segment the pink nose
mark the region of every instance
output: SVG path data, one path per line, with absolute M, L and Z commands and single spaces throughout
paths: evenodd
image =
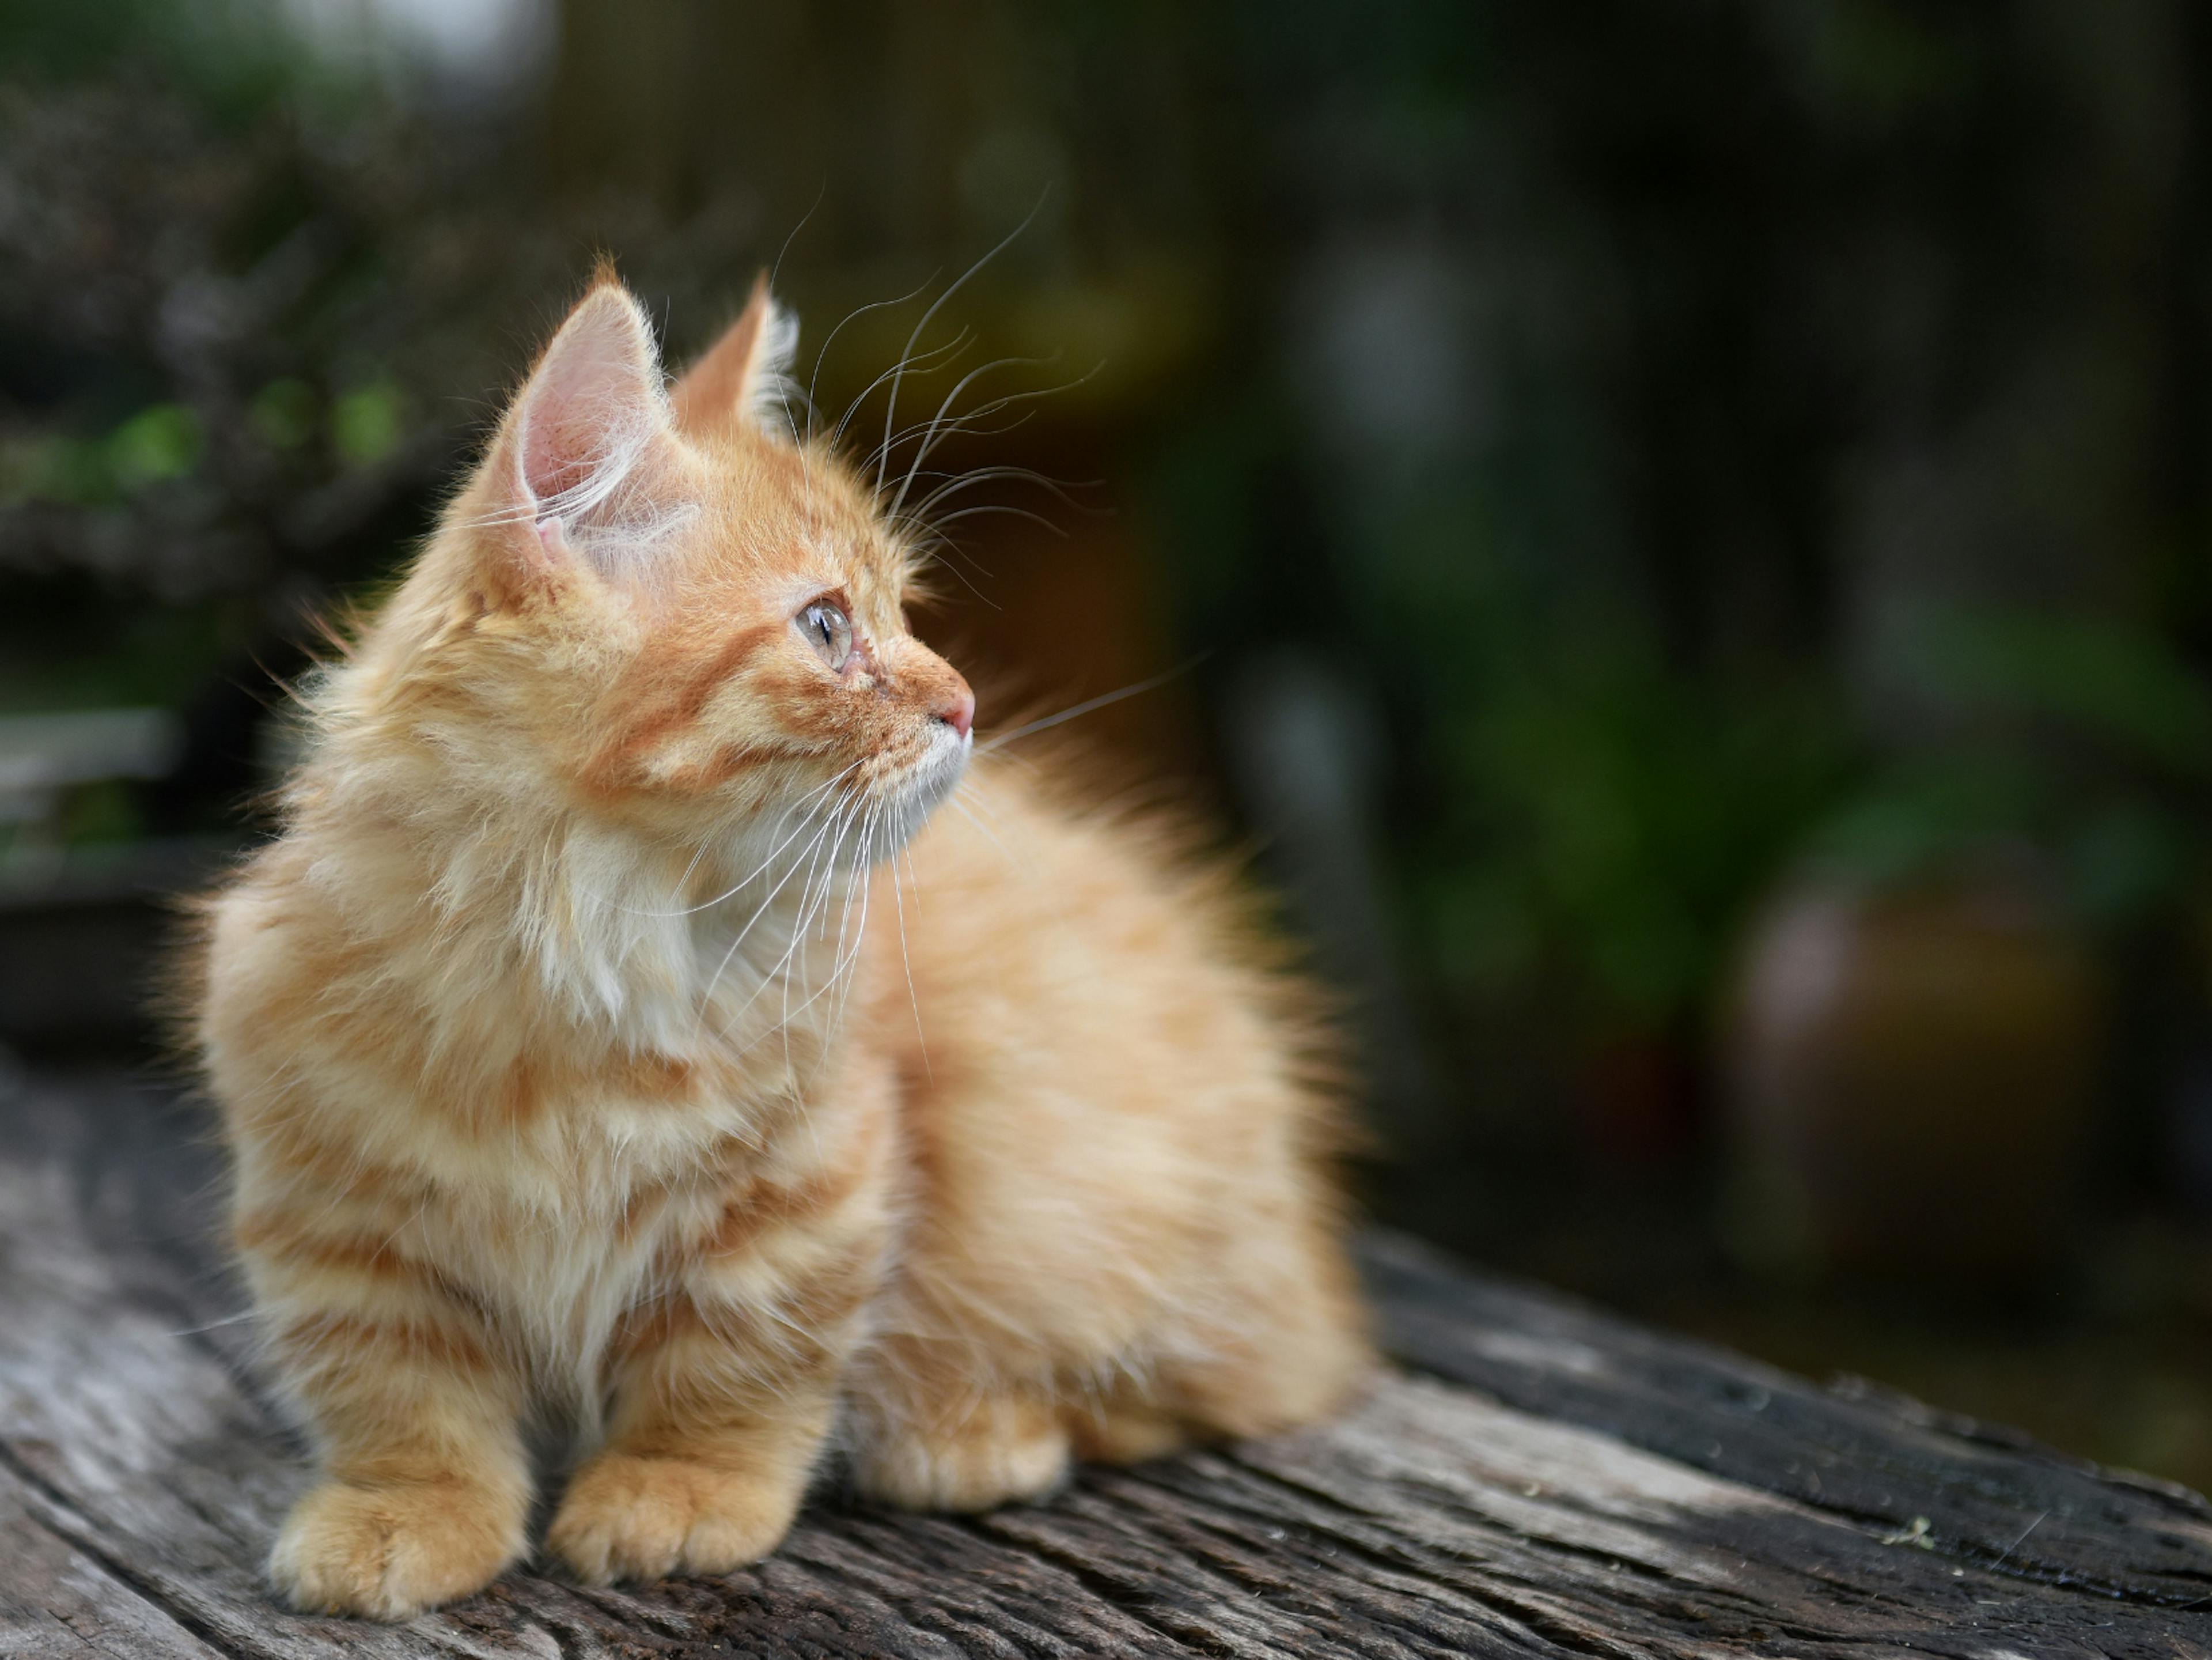
M 976 702 L 971 690 L 963 686 L 933 711 L 934 717 L 949 724 L 960 737 L 966 738 L 971 732 Z

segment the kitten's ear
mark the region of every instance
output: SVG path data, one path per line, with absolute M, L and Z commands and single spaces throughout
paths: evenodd
M 649 321 L 636 301 L 618 281 L 604 273 L 563 322 L 512 404 L 488 464 L 493 521 L 513 532 L 528 562 L 580 553 L 603 569 L 625 555 L 637 552 L 671 521 L 674 439 L 657 349 Z
M 676 423 L 684 433 L 697 435 L 744 423 L 779 436 L 793 431 L 787 402 L 792 388 L 787 375 L 798 348 L 798 320 L 772 298 L 766 272 L 757 279 L 746 307 L 714 344 L 694 363 L 675 386 L 672 401 Z

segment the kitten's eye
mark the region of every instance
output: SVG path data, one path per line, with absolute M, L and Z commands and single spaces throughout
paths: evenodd
M 849 620 L 839 607 L 826 600 L 817 600 L 805 608 L 797 619 L 801 630 L 834 672 L 842 672 L 852 653 L 852 629 Z

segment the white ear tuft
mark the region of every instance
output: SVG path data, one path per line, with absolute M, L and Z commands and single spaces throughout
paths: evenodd
M 799 392 L 790 373 L 796 358 L 800 334 L 798 317 L 764 293 L 765 309 L 760 350 L 741 398 L 742 413 L 763 430 L 781 435 L 795 434 L 793 407 Z
M 798 391 L 788 374 L 797 350 L 799 331 L 796 317 L 773 300 L 764 274 L 756 283 L 744 312 L 677 383 L 672 398 L 675 421 L 684 432 L 698 435 L 743 423 L 774 436 L 793 435 L 793 407 Z

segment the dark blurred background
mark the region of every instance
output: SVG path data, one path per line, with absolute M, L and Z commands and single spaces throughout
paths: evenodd
M 1221 3 L 971 0 L 18 0 L 0 12 L 0 1037 L 24 1066 L 102 1069 L 158 1064 L 144 1000 L 161 903 L 262 828 L 252 799 L 284 758 L 280 684 L 305 663 L 315 616 L 397 569 L 530 355 L 604 250 L 661 319 L 674 357 L 708 341 L 764 265 L 804 320 L 801 374 L 865 452 L 884 427 L 881 387 L 932 296 L 1018 228 L 932 322 L 900 424 L 999 358 L 957 401 L 973 425 L 923 465 L 948 541 L 923 632 L 975 672 L 988 731 L 1165 677 L 1072 723 L 1110 763 L 1205 806 L 1260 862 L 1355 1012 L 1376 1138 L 1357 1175 L 1371 1210 L 1482 1260 L 1816 1373 L 1857 1371 L 2096 1457 L 2212 1486 L 2212 13 L 2182 0 Z

